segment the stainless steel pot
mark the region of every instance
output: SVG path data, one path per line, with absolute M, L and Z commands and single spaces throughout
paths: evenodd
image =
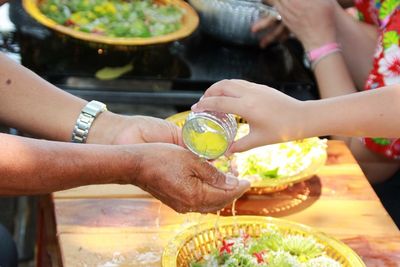
M 272 7 L 265 5 L 259 0 L 189 0 L 189 2 L 195 9 L 199 13 L 201 30 L 208 34 L 224 41 L 239 44 L 246 44 L 250 45 L 257 44 L 258 40 L 256 36 L 251 31 L 251 27 L 254 22 L 263 16 L 274 16 L 280 18 L 279 14 Z

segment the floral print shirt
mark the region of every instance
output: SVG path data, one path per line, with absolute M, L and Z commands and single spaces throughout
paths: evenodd
M 400 0 L 355 0 L 360 20 L 379 26 L 379 32 L 378 43 L 374 57 L 373 63 L 373 67 L 369 75 L 365 85 L 365 90 L 374 89 L 390 85 L 400 84 Z M 391 139 L 383 138 L 364 138 L 365 145 L 370 149 L 376 152 L 383 154 L 389 158 L 400 159 L 400 139 L 395 138 Z

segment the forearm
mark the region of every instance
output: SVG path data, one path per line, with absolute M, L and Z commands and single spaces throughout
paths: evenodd
M 363 89 L 368 75 L 372 67 L 372 62 L 378 39 L 378 31 L 376 26 L 361 22 L 352 17 L 344 9 L 337 8 L 335 13 L 337 33 L 337 41 L 341 44 L 345 61 L 354 82 L 359 90 Z
M 0 103 L 0 123 L 13 127 L 36 136 L 53 140 L 66 141 L 70 140 L 73 127 L 81 109 L 85 105 L 86 101 L 65 92 L 59 89 L 42 79 L 37 75 L 16 63 L 4 55 L 0 53 L 0 92 L 1 96 Z
M 304 130 L 307 136 L 323 136 L 328 135 L 370 137 L 384 137 L 391 138 L 400 136 L 400 124 L 397 122 L 400 115 L 400 85 L 346 95 L 337 97 L 305 102 L 305 108 L 304 121 L 305 123 Z
M 327 98 L 356 92 L 355 86 L 348 71 L 342 55 L 340 52 L 336 52 L 322 59 L 317 64 L 314 71 L 317 81 L 321 98 Z
M 145 145 L 136 145 L 134 150 L 131 145 L 128 150 L 126 146 L 84 145 L 59 142 L 46 141 L 14 136 L 5 134 L 0 134 L 0 145 L 1 149 L 0 166 L 0 195 L 42 194 L 74 187 L 92 184 L 117 183 L 126 183 L 134 180 L 129 178 L 140 173 L 141 151 Z
M 327 56 L 323 58 L 315 65 L 314 69 L 315 77 L 316 77 L 321 98 L 326 98 L 355 92 L 356 88 L 352 78 L 348 70 L 346 65 L 345 58 L 341 52 L 340 53 L 336 52 Z M 339 19 L 337 14 L 341 14 L 342 8 L 337 5 L 333 5 L 333 14 L 335 14 L 335 22 Z M 334 42 L 338 41 L 339 33 L 335 32 L 337 33 L 331 36 L 328 42 Z M 327 40 L 325 43 L 321 43 L 317 46 L 309 46 L 312 44 L 308 44 L 306 47 L 309 51 L 317 48 L 327 43 Z

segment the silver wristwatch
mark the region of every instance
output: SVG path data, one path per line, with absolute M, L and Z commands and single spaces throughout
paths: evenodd
M 96 101 L 92 100 L 94 101 L 91 101 L 82 109 L 80 114 L 73 129 L 71 141 L 75 143 L 85 143 L 91 126 L 95 118 L 102 112 L 107 110 L 106 105 L 103 103 Z

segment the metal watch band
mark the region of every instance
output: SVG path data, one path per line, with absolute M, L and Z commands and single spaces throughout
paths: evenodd
M 88 103 L 81 111 L 80 115 L 79 115 L 73 130 L 72 135 L 71 141 L 75 143 L 85 143 L 90 129 L 93 122 L 96 117 L 102 112 L 107 110 L 106 106 L 105 104 L 98 101 L 93 100 Z

